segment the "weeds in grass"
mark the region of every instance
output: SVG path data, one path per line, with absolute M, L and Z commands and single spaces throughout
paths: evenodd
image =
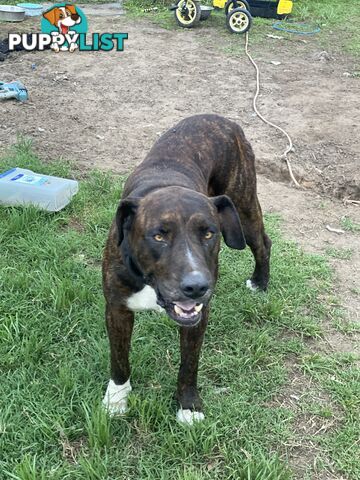
M 353 249 L 351 248 L 338 248 L 330 247 L 326 249 L 326 254 L 330 257 L 339 259 L 343 260 L 347 260 L 351 259 L 354 253 Z
M 344 230 L 349 231 L 353 233 L 359 233 L 360 231 L 360 224 L 354 221 L 349 217 L 348 216 L 344 216 L 341 220 L 341 225 Z

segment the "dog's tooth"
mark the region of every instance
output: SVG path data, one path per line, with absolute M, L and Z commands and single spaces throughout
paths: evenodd
M 174 306 L 174 310 L 177 315 L 182 315 L 183 312 L 182 309 L 175 304 Z
M 194 308 L 198 314 L 202 309 L 203 307 L 203 304 L 198 304 L 200 305 L 196 305 Z

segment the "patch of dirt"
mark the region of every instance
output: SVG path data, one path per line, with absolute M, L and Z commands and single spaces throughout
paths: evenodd
M 62 450 L 62 456 L 68 463 L 73 464 L 78 464 L 78 457 L 82 454 L 84 454 L 84 451 L 87 446 L 87 442 L 84 436 L 79 438 L 79 439 L 71 441 L 62 433 L 60 433 L 60 442 Z
M 55 54 L 51 51 L 32 53 L 14 53 L 0 65 L 0 77 L 3 81 L 20 80 L 28 87 L 31 101 L 23 104 L 13 101 L 1 102 L 0 142 L 4 147 L 16 141 L 17 133 L 33 138 L 35 150 L 46 159 L 62 157 L 73 159 L 82 168 L 98 167 L 122 174 L 140 162 L 156 138 L 164 131 L 184 117 L 201 112 L 213 112 L 225 115 L 241 124 L 256 153 L 260 172 L 275 180 L 289 180 L 286 166 L 280 157 L 287 144 L 282 135 L 261 122 L 254 114 L 251 107 L 254 90 L 254 69 L 242 53 L 243 37 L 222 33 L 211 24 L 192 30 L 178 29 L 169 31 L 143 20 L 133 20 L 122 16 L 105 18 L 90 15 L 90 30 L 94 32 L 120 31 L 129 33 L 124 52 L 77 52 L 73 54 Z M 257 43 L 251 50 L 261 69 L 262 86 L 259 106 L 263 114 L 286 129 L 293 138 L 295 151 L 291 156 L 295 174 L 306 188 L 339 197 L 360 198 L 360 160 L 358 156 L 360 141 L 357 128 L 360 122 L 360 84 L 358 79 L 343 75 L 353 70 L 352 61 L 337 55 L 318 55 L 321 49 L 313 37 L 305 44 L 299 41 L 290 42 L 267 38 L 265 42 Z M 4 36 L 10 31 L 37 30 L 38 18 L 18 24 L 3 24 L 1 29 Z M 234 48 L 237 54 L 224 54 Z M 275 59 L 280 65 L 271 64 Z
M 286 364 L 289 374 L 289 379 L 282 392 L 268 405 L 273 407 L 290 409 L 294 415 L 292 422 L 293 434 L 285 446 L 285 454 L 289 459 L 297 479 L 310 478 L 316 480 L 335 479 L 340 480 L 341 476 L 336 476 L 336 471 L 331 461 L 327 457 L 319 444 L 322 435 L 334 431 L 343 417 L 342 412 L 338 406 L 332 402 L 330 396 L 317 385 L 313 383 L 311 378 L 303 374 L 295 358 L 290 358 Z M 324 408 L 332 414 L 329 418 L 325 418 L 315 409 Z
M 243 128 L 256 153 L 259 176 L 259 195 L 264 211 L 279 213 L 284 220 L 283 231 L 288 238 L 295 240 L 307 251 L 324 254 L 330 249 L 351 249 L 350 259 L 330 258 L 336 274 L 336 289 L 349 322 L 359 322 L 360 301 L 359 280 L 360 265 L 359 234 L 346 231 L 342 234 L 328 232 L 326 225 L 342 229 L 341 220 L 344 216 L 360 224 L 360 206 L 348 204 L 319 195 L 326 194 L 333 197 L 359 199 L 360 195 L 360 137 L 357 131 L 360 119 L 360 93 L 359 80 L 343 74 L 352 71 L 351 59 L 334 55 L 318 55 L 321 50 L 314 37 L 305 43 L 298 41 L 288 42 L 269 39 L 251 48 L 261 70 L 262 86 L 259 107 L 264 115 L 287 130 L 293 138 L 295 150 L 291 155 L 294 173 L 305 189 L 299 190 L 290 187 L 287 169 L 280 157 L 286 146 L 284 138 L 257 118 L 251 108 L 254 89 L 254 71 L 244 55 L 226 55 L 224 50 L 241 52 L 242 38 L 221 34 L 211 26 L 192 30 L 165 30 L 148 22 L 124 17 L 98 18 L 90 16 L 90 27 L 93 32 L 129 32 L 124 52 L 59 54 L 48 51 L 41 53 L 14 53 L 0 64 L 1 81 L 21 80 L 27 87 L 30 95 L 29 103 L 10 101 L 0 103 L 0 151 L 15 143 L 18 132 L 32 138 L 35 151 L 49 162 L 61 157 L 75 161 L 79 172 L 95 167 L 119 173 L 127 172 L 140 162 L 159 135 L 181 119 L 193 114 L 204 112 L 221 114 L 238 122 Z M 317 455 L 316 444 L 306 441 L 320 429 L 333 427 L 313 416 L 302 418 L 296 399 L 304 394 L 309 386 L 295 365 L 291 382 L 277 402 L 290 401 L 300 420 L 296 434 L 297 445 L 289 446 L 290 461 L 300 480 L 307 471 L 315 479 L 339 479 L 328 461 L 326 473 L 315 472 L 313 462 Z M 356 336 L 340 334 L 328 320 L 324 319 L 325 337 L 315 348 L 321 351 L 359 352 Z M 64 456 L 74 462 L 78 446 L 65 443 Z M 36 28 L 35 20 L 28 20 L 20 25 L 24 32 Z M 2 35 L 18 29 L 19 25 L 2 25 Z M 320 391 L 317 401 L 327 403 L 329 399 Z M 282 63 L 276 66 L 272 64 L 274 60 Z M 74 223 L 73 228 L 82 228 Z
M 280 214 L 283 220 L 282 232 L 289 240 L 294 240 L 308 252 L 325 255 L 330 248 L 341 252 L 344 248 L 352 251 L 350 259 L 329 258 L 330 262 L 335 272 L 335 290 L 338 300 L 343 307 L 344 323 L 359 323 L 360 301 L 359 283 L 360 279 L 360 258 L 359 247 L 360 235 L 346 231 L 342 234 L 332 233 L 326 229 L 326 224 L 342 230 L 341 219 L 346 216 L 360 223 L 360 206 L 346 205 L 335 199 L 325 198 L 313 192 L 300 191 L 280 183 L 273 182 L 263 176 L 258 176 L 259 199 L 265 211 Z M 293 431 L 293 439 L 285 446 L 288 459 L 297 479 L 311 478 L 313 480 L 347 480 L 336 469 L 317 441 L 325 433 L 336 429 L 342 418 L 342 411 L 318 385 L 312 382 L 311 378 L 303 374 L 296 363 L 296 359 L 292 358 L 287 363 L 289 381 L 281 392 L 274 400 L 274 405 L 287 407 L 294 412 Z M 322 339 L 307 341 L 309 350 L 323 354 L 344 353 L 353 353 L 360 354 L 360 338 L 358 334 L 347 335 L 338 331 L 329 319 L 325 318 L 322 326 L 324 334 Z M 304 412 L 303 406 L 304 402 L 330 406 L 333 416 L 328 419 Z
M 341 202 L 335 199 L 326 198 L 313 192 L 297 190 L 281 183 L 274 182 L 263 176 L 259 176 L 258 183 L 259 197 L 265 211 L 279 213 L 284 220 L 283 234 L 289 238 L 294 240 L 303 247 L 305 251 L 327 255 L 329 248 L 338 251 L 349 250 L 350 256 L 347 260 L 329 257 L 329 262 L 335 270 L 335 279 L 337 296 L 341 299 L 341 304 L 346 306 L 345 314 L 348 321 L 358 323 L 360 319 L 359 315 L 360 309 L 360 293 L 359 288 L 360 256 L 359 245 L 360 237 L 359 233 L 343 230 L 342 219 L 350 218 L 359 225 L 360 221 L 360 206 L 349 204 L 345 205 Z M 346 352 L 351 337 L 346 337 L 346 344 L 342 345 L 339 337 L 334 343 L 334 348 Z M 333 233 L 326 229 L 327 225 L 345 232 L 341 234 Z M 356 350 L 360 353 L 359 346 L 355 341 L 351 347 L 352 351 Z M 331 325 L 325 325 L 328 331 L 333 333 Z

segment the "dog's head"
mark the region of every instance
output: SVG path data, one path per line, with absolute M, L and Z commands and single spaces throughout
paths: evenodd
M 66 5 L 62 7 L 55 7 L 48 11 L 43 13 L 43 17 L 49 21 L 52 25 L 56 26 L 61 34 L 67 34 L 70 28 L 71 27 L 81 22 L 81 18 L 78 14 L 74 5 Z
M 224 195 L 211 198 L 183 187 L 166 187 L 153 192 L 141 199 L 129 198 L 122 200 L 118 208 L 116 217 L 119 243 L 125 262 L 134 273 L 145 277 L 147 283 L 156 290 L 158 304 L 164 308 L 170 317 L 182 326 L 195 326 L 201 318 L 202 308 L 208 304 L 215 287 L 221 234 L 229 247 L 243 249 L 246 245 L 240 221 L 236 210 L 230 198 Z

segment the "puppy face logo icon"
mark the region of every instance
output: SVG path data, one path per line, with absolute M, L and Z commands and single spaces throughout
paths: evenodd
M 78 47 L 77 41 L 79 37 L 78 33 L 86 33 L 87 27 L 86 17 L 80 9 L 74 5 L 64 3 L 66 4 L 57 4 L 43 14 L 42 25 L 42 31 L 51 34 L 53 38 L 50 48 L 56 52 L 69 50 L 71 52 L 75 51 Z
M 77 24 L 81 23 L 81 18 L 77 12 L 75 5 L 66 5 L 63 7 L 55 7 L 43 14 L 44 18 L 46 18 L 52 25 L 56 26 L 61 34 L 65 34 L 69 33 L 70 28 Z

